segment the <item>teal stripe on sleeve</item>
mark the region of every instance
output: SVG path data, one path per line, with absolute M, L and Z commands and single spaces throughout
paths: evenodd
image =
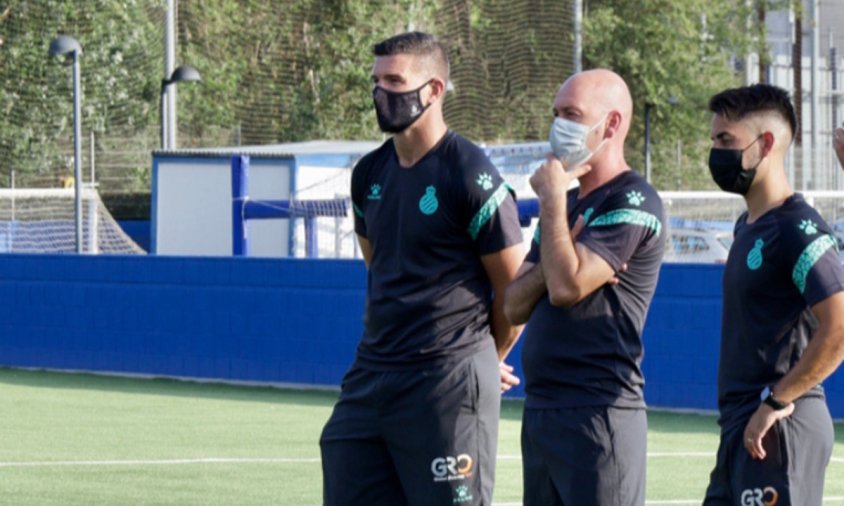
M 358 217 L 363 218 L 364 218 L 364 213 L 353 201 L 353 206 L 354 212 Z
M 533 239 L 536 244 L 540 244 L 540 224 L 538 223 L 535 229 Z
M 660 233 L 662 225 L 660 220 L 652 214 L 644 211 L 633 209 L 617 209 L 599 216 L 589 223 L 587 227 L 608 226 L 620 224 L 628 224 L 642 226 L 653 230 L 656 234 Z
M 806 280 L 810 271 L 815 264 L 824 254 L 829 248 L 837 248 L 836 240 L 830 235 L 824 235 L 811 242 L 803 251 L 799 257 L 794 267 L 792 274 L 792 280 L 801 293 L 805 292 L 806 284 Z
M 490 219 L 495 213 L 508 194 L 511 189 L 510 185 L 504 182 L 498 188 L 481 207 L 471 221 L 468 230 L 471 239 L 476 240 L 481 229 Z

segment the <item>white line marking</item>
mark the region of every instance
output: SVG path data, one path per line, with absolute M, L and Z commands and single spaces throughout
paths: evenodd
M 702 497 L 697 499 L 684 499 L 662 500 L 646 500 L 645 505 L 685 505 L 690 504 L 699 505 L 703 501 Z M 844 496 L 829 496 L 823 498 L 823 502 L 827 503 L 836 502 L 844 502 Z M 495 502 L 493 506 L 521 506 L 522 503 L 518 502 L 501 503 Z
M 261 463 L 319 463 L 321 458 L 198 458 L 194 459 L 170 459 L 148 460 L 108 460 L 86 461 L 34 461 L 0 462 L 0 467 L 33 467 L 56 466 L 117 466 L 122 465 L 133 466 L 156 465 L 214 464 Z
M 697 457 L 714 458 L 717 454 L 713 452 L 648 452 L 647 456 L 648 458 L 683 457 Z
M 649 458 L 684 457 L 696 457 L 713 458 L 717 455 L 713 452 L 650 452 L 646 455 Z M 498 456 L 498 460 L 521 460 L 521 455 L 515 454 L 504 454 Z
M 0 462 L 0 468 L 17 467 L 79 466 L 122 466 L 167 465 L 216 464 L 275 464 L 318 463 L 322 461 L 319 457 L 287 458 L 283 457 L 273 458 L 242 458 L 208 457 L 206 458 L 182 459 L 158 459 L 142 460 L 138 459 L 118 460 L 62 461 L 14 461 Z M 714 458 L 716 454 L 709 452 L 648 452 L 648 458 Z M 496 457 L 500 461 L 521 461 L 521 454 L 503 454 Z M 831 457 L 831 463 L 844 463 L 844 457 Z
M 713 452 L 649 452 L 647 455 L 648 458 L 659 458 L 682 457 L 707 458 L 714 458 L 717 454 Z M 521 455 L 513 454 L 498 455 L 498 460 L 521 460 Z M 829 461 L 836 463 L 844 463 L 844 457 L 838 457 L 832 456 Z

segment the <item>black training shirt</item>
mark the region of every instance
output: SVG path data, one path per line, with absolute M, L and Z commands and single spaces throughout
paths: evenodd
M 489 324 L 492 288 L 481 261 L 481 256 L 499 251 L 522 241 L 514 194 L 481 149 L 450 130 L 437 145 L 411 168 L 400 167 L 392 138 L 361 159 L 353 171 L 351 191 L 355 218 L 355 232 L 370 242 L 373 254 L 369 268 L 363 335 L 357 350 L 357 364 L 370 369 L 387 370 L 422 367 L 464 357 L 479 350 L 492 339 Z
M 526 382 L 526 408 L 558 408 L 592 406 L 644 407 L 642 388 L 644 382 L 640 366 L 643 355 L 641 335 L 647 311 L 655 289 L 664 250 L 663 207 L 658 193 L 635 172 L 627 170 L 580 200 L 577 188 L 568 192 L 568 223 L 572 227 L 581 214 L 587 224 L 576 240 L 600 256 L 617 272 L 625 262 L 629 265 L 627 272 L 619 274 L 620 284 L 603 286 L 570 308 L 551 306 L 547 295 L 541 298 L 531 314 L 524 336 L 522 357 Z M 541 232 L 539 228 L 526 261 L 539 264 Z
M 836 241 L 829 227 L 820 216 L 799 194 L 795 194 L 778 207 L 768 212 L 753 223 L 747 223 L 746 211 L 736 222 L 734 243 L 731 247 L 723 277 L 723 301 L 721 345 L 719 371 L 719 395 L 720 423 L 725 429 L 746 422 L 759 405 L 761 390 L 774 384 L 790 370 L 802 355 L 817 325 L 810 308 L 815 304 L 844 289 L 844 272 L 838 254 Z M 808 396 L 824 396 L 821 387 L 809 391 Z

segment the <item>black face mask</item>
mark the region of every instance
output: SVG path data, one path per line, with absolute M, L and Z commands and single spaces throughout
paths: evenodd
M 421 106 L 421 90 L 428 85 L 430 80 L 418 88 L 407 92 L 393 92 L 377 86 L 373 89 L 373 97 L 378 123 L 381 130 L 388 133 L 400 133 L 413 124 L 424 112 L 430 105 Z
M 761 160 L 752 168 L 748 169 L 744 169 L 742 165 L 742 159 L 743 153 L 762 137 L 761 135 L 744 149 L 733 149 L 711 148 L 708 163 L 712 178 L 723 191 L 745 195 L 749 190 L 756 174 L 756 170 Z

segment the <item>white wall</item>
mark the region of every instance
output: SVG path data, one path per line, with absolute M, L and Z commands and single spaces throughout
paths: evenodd
M 218 157 L 164 154 L 155 156 L 153 162 L 153 200 L 155 253 L 165 255 L 232 256 L 232 201 L 230 156 L 222 155 Z M 290 194 L 291 168 L 294 160 L 286 157 L 270 158 L 253 158 L 250 163 L 249 178 L 249 198 L 254 199 L 288 199 Z M 283 257 L 288 255 L 289 241 L 288 219 L 273 220 L 250 220 L 247 225 L 250 236 L 250 256 Z

